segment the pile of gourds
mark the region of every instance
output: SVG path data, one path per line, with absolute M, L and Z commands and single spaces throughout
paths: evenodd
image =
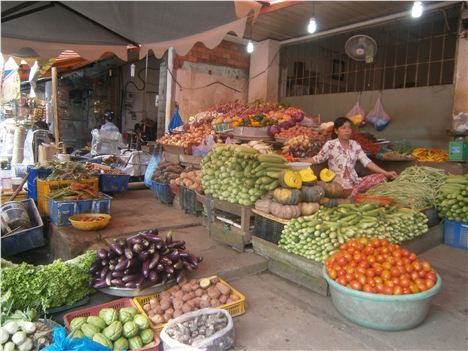
M 444 218 L 461 222 L 468 223 L 468 174 L 463 175 L 454 175 L 448 176 L 445 182 L 439 190 L 437 201 L 437 208 L 440 215 Z

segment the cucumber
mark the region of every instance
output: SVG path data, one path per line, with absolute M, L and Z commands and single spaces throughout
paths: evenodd
M 259 154 L 258 159 L 260 162 L 271 163 L 286 163 L 287 161 L 286 159 L 281 156 L 277 155 L 269 154 L 271 155 L 260 155 Z

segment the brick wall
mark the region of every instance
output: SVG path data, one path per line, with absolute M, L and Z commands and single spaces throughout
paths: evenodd
M 239 44 L 226 41 L 222 41 L 217 47 L 211 50 L 204 46 L 204 44 L 200 43 L 195 44 L 191 50 L 187 55 L 183 56 L 176 55 L 175 62 L 175 68 L 181 68 L 184 61 L 187 61 L 197 63 L 206 63 L 210 64 L 244 69 L 248 70 L 250 65 L 250 55 L 245 51 L 245 46 Z

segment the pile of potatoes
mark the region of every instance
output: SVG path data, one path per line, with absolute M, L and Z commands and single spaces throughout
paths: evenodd
M 217 307 L 227 304 L 237 302 L 240 298 L 233 293 L 230 287 L 215 277 L 210 279 L 205 278 L 200 280 L 194 279 L 188 282 L 176 286 L 168 291 L 161 292 L 158 297 L 153 298 L 146 304 L 143 307 L 153 325 L 158 325 L 166 323 L 170 320 L 183 314 L 203 308 L 212 307 Z

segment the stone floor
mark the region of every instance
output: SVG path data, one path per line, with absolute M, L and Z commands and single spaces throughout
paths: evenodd
M 163 235 L 171 229 L 175 238 L 187 241 L 187 249 L 198 256 L 203 256 L 204 260 L 195 276 L 199 277 L 217 274 L 231 282 L 234 287 L 246 295 L 246 314 L 235 318 L 236 350 L 359 350 L 363 349 L 382 350 L 468 350 L 468 251 L 455 249 L 441 244 L 421 255 L 431 262 L 443 279 L 442 291 L 433 299 L 428 317 L 423 324 L 412 330 L 401 332 L 383 332 L 360 327 L 348 321 L 336 311 L 330 297 L 324 297 L 268 272 L 266 259 L 255 254 L 251 250 L 241 253 L 210 239 L 201 219 L 186 215 L 181 211 L 161 204 L 153 198 L 150 191 L 132 191 L 116 197 L 112 205 L 112 221 L 108 228 L 96 233 L 96 241 L 92 246 L 103 245 L 117 237 L 148 228 L 162 228 Z M 29 261 L 52 259 L 47 248 L 21 256 Z M 91 305 L 107 302 L 113 297 L 101 294 L 91 296 Z M 80 232 L 73 234 L 79 237 Z

